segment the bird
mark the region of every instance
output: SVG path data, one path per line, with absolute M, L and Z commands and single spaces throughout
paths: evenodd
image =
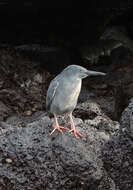
M 83 79 L 89 76 L 96 76 L 100 75 L 103 76 L 106 74 L 102 72 L 91 71 L 93 70 L 88 70 L 85 68 L 79 65 L 69 65 L 50 82 L 47 92 L 46 97 L 46 110 L 54 115 L 55 123 L 55 125 L 53 125 L 53 129 L 54 128 L 50 134 L 51 135 L 57 130 L 63 133 L 63 130 L 69 130 L 69 132 L 73 132 L 75 137 L 77 138 L 78 136 L 83 137 L 85 136 L 83 135 L 76 130 L 74 122 L 72 113 L 75 108 L 77 104 L 78 98 L 81 90 L 82 80 Z M 68 114 L 70 119 L 70 130 L 67 128 L 59 125 L 57 117 L 58 115 Z

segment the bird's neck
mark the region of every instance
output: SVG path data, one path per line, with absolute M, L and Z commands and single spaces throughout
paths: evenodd
M 69 77 L 69 80 L 71 84 L 71 87 L 77 86 L 81 86 L 82 84 L 82 79 L 80 78 L 74 77 L 76 76 L 73 76 Z
M 69 75 L 71 76 L 67 75 L 67 78 L 69 78 L 69 80 L 73 81 L 77 81 L 81 82 L 83 80 L 81 78 L 77 78 L 77 76 L 73 75 Z

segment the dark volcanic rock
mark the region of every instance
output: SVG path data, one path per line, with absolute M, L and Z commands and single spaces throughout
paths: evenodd
M 104 167 L 105 167 L 107 171 L 109 176 L 113 179 L 116 185 L 119 190 L 132 190 L 133 188 L 133 161 L 132 157 L 133 153 L 133 99 L 132 99 L 129 105 L 124 111 L 121 118 L 121 122 L 120 129 L 119 133 L 115 134 L 109 142 L 107 143 L 106 144 L 103 150 L 103 152 L 104 158 L 103 156 L 104 163 Z
M 128 32 L 125 27 L 121 26 L 117 27 L 119 26 L 113 26 L 109 28 L 106 28 L 100 39 L 105 40 L 115 40 L 120 42 L 126 47 L 128 47 L 132 52 L 133 50 L 133 44 L 132 40 L 128 37 Z
M 1 122 L 2 128 L 2 132 L 0 136 L 0 190 L 8 189 L 17 190 L 33 190 L 37 189 L 41 190 L 48 189 L 46 190 L 52 189 L 56 190 L 57 189 L 83 189 L 96 190 L 100 184 L 102 190 L 104 190 L 102 183 L 104 177 L 105 182 L 105 175 L 103 171 L 103 166 L 101 158 L 101 146 L 105 141 L 99 133 L 97 128 L 92 126 L 96 123 L 90 125 L 86 122 L 84 122 L 80 119 L 75 119 L 76 129 L 80 131 L 85 135 L 85 139 L 75 139 L 73 135 L 66 131 L 62 134 L 56 131 L 51 137 L 49 134 L 52 129 L 52 122 L 46 114 L 39 114 L 41 115 L 37 115 L 30 117 L 26 117 L 18 116 L 9 118 L 6 122 Z M 60 117 L 59 121 L 62 123 L 62 119 Z M 64 123 L 67 123 L 66 119 Z
M 8 116 L 8 115 L 11 111 L 1 100 L 0 103 L 0 120 L 2 120 Z
M 105 56 L 110 56 L 112 51 L 118 48 L 119 47 L 123 46 L 124 45 L 120 42 L 116 40 L 99 40 L 97 43 L 97 44 L 84 47 L 82 47 L 80 51 L 82 59 L 85 61 L 83 62 L 88 62 L 90 66 L 91 65 L 97 64 L 97 61 L 98 63 L 100 57 Z

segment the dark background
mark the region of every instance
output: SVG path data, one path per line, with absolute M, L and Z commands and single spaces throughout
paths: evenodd
M 108 25 L 113 24 L 124 24 L 128 25 L 132 20 L 133 12 L 133 4 L 132 0 L 128 1 L 121 1 L 117 0 L 106 1 L 108 0 L 101 1 L 91 0 L 86 3 L 83 1 L 76 2 L 68 1 L 32 1 L 28 0 L 22 1 L 9 1 L 4 0 L 0 2 L 0 42 L 5 43 L 21 44 L 28 43 L 41 43 L 44 45 L 54 46 L 52 45 L 66 46 L 66 47 L 82 45 L 90 43 L 96 41 L 101 34 Z

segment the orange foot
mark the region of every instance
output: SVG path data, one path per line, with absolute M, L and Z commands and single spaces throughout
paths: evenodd
M 76 132 L 76 128 L 75 130 L 71 125 L 71 130 L 68 131 L 70 132 L 74 132 L 74 136 L 77 138 L 79 136 L 83 138 L 85 138 L 82 134 L 77 131 Z
M 56 125 L 52 127 L 54 128 L 53 131 L 49 134 L 52 135 L 55 131 L 56 130 L 57 130 L 61 132 L 62 133 L 63 133 L 62 129 L 67 130 L 69 129 L 61 126 L 56 126 Z

